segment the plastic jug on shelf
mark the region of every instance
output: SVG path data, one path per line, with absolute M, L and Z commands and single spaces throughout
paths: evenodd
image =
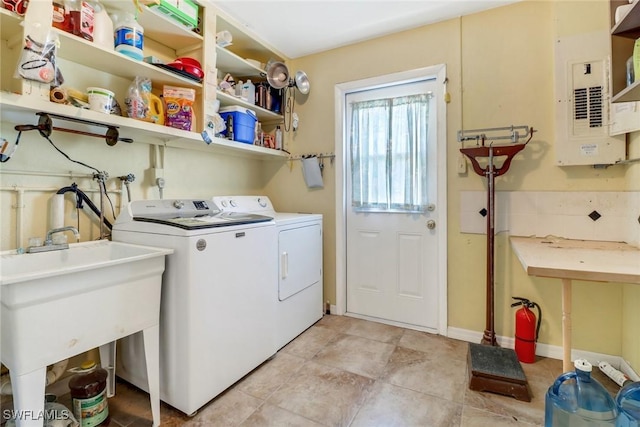
M 104 48 L 114 50 L 114 29 L 113 22 L 103 5 L 98 1 L 92 1 L 91 3 L 94 9 L 94 25 L 93 42 L 100 45 Z
M 619 413 L 616 423 L 616 427 L 640 427 L 640 382 L 632 382 L 621 388 L 615 399 Z
M 139 60 L 143 60 L 144 34 L 144 30 L 132 13 L 124 12 L 118 15 L 114 20 L 114 40 L 115 50 L 134 59 Z
M 580 427 L 596 427 L 615 426 L 618 411 L 614 400 L 610 393 L 595 379 L 591 377 L 592 365 L 586 360 L 579 359 L 574 362 L 575 371 L 567 372 L 559 376 L 548 390 L 545 397 L 545 427 L 575 426 Z

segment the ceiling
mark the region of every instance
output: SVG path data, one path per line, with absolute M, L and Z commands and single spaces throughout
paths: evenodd
M 519 0 L 310 0 L 220 0 L 213 3 L 258 35 L 264 41 L 291 59 L 328 50 L 385 35 L 509 4 Z

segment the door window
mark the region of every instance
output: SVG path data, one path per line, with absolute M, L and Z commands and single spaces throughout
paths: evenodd
M 352 187 L 351 204 L 357 210 L 416 212 L 423 212 L 426 208 L 428 183 L 426 179 L 429 126 L 429 111 L 432 95 L 428 92 L 392 97 L 376 98 L 350 102 L 350 133 L 349 137 Z M 415 91 L 424 86 L 414 82 Z M 369 94 L 374 97 L 378 89 Z M 389 88 L 380 93 L 388 93 Z

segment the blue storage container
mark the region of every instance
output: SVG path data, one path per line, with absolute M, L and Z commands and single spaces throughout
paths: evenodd
M 575 366 L 575 371 L 565 373 L 558 377 L 548 391 L 545 398 L 545 427 L 596 427 L 615 426 L 618 411 L 614 399 L 606 389 L 595 379 L 591 377 L 592 366 L 588 361 L 579 359 L 574 362 Z
M 255 112 L 249 109 L 237 106 L 232 107 L 227 107 L 220 109 L 219 113 L 223 120 L 228 123 L 228 117 L 231 116 L 233 125 L 233 140 L 244 143 L 253 144 L 255 137 L 255 129 L 257 118 Z M 220 133 L 225 137 L 228 133 L 228 129 Z
M 618 418 L 616 423 L 616 427 L 640 427 L 640 382 L 634 382 L 626 385 L 619 391 L 616 397 L 616 401 L 619 412 Z

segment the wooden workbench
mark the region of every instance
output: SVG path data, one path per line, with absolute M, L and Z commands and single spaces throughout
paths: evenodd
M 624 243 L 616 242 L 590 241 L 548 238 L 510 237 L 512 248 L 528 275 L 562 279 L 562 293 L 563 372 L 572 371 L 571 362 L 571 284 L 573 279 L 587 281 L 614 282 L 640 284 L 640 249 Z

